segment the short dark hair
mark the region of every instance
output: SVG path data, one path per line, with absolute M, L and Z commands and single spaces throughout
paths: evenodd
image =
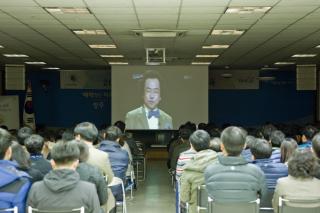
M 214 137 L 213 139 L 212 137 L 209 143 L 209 149 L 211 149 L 217 152 L 221 152 L 221 143 L 222 143 L 220 138 L 218 137 Z
M 292 138 L 285 138 L 282 142 L 280 148 L 281 157 L 280 158 L 280 162 L 283 163 L 287 162 L 290 158 L 298 146 L 297 141 Z
M 255 137 L 251 135 L 247 135 L 245 141 L 246 145 L 246 149 L 250 149 L 255 143 L 256 141 L 256 137 Z
M 221 139 L 224 146 L 226 153 L 227 151 L 228 156 L 239 156 L 243 149 L 245 144 L 245 139 L 246 135 L 244 131 L 238 127 L 234 126 L 231 126 L 224 129 L 221 134 Z
M 83 122 L 81 123 L 80 123 L 75 127 L 74 132 L 75 135 L 80 135 L 81 138 L 85 140 L 94 143 L 98 136 L 98 131 L 96 127 L 93 123 L 89 122 Z
M 202 130 L 196 130 L 196 131 L 192 133 L 189 139 L 190 143 L 191 143 L 193 148 L 198 152 L 209 148 L 210 136 L 206 131 Z
M 69 141 L 74 139 L 74 134 L 72 130 L 71 129 L 68 129 L 64 130 L 61 136 L 61 139 L 64 141 Z
M 289 175 L 290 175 L 297 178 L 309 178 L 314 177 L 315 171 L 317 165 L 317 161 L 315 157 L 311 151 L 307 150 L 296 150 L 293 154 L 288 163 L 288 171 Z
M 308 139 L 306 140 L 311 140 L 316 133 L 318 132 L 317 128 L 311 125 L 309 125 L 305 126 L 302 130 L 302 135 L 303 135 Z
M 59 165 L 66 165 L 71 163 L 79 159 L 80 153 L 80 151 L 77 142 L 73 141 L 68 142 L 58 141 L 53 147 L 51 151 L 51 156 L 55 163 Z
M 312 142 L 312 146 L 313 150 L 317 157 L 318 158 L 320 158 L 320 133 L 318 133 L 313 137 Z
M 24 145 L 25 139 L 31 135 L 33 134 L 33 130 L 29 127 L 23 127 L 19 129 L 17 133 L 17 139 L 19 143 L 19 144 Z
M 180 138 L 185 139 L 183 140 L 188 140 L 191 134 L 192 134 L 192 130 L 184 126 L 185 127 L 180 128 L 179 130 L 179 134 Z
M 251 152 L 256 159 L 266 159 L 270 158 L 270 157 L 272 153 L 272 147 L 270 143 L 266 140 L 265 139 L 261 139 L 257 138 L 255 142 L 250 148 Z
M 25 146 L 27 150 L 30 154 L 41 154 L 42 149 L 44 144 L 44 138 L 41 136 L 36 134 L 32 134 L 27 138 L 25 140 Z
M 115 126 L 117 126 L 124 134 L 125 128 L 126 126 L 124 122 L 120 120 L 119 120 L 115 122 L 114 125 Z
M 5 155 L 6 152 L 11 145 L 12 143 L 11 136 L 9 132 L 7 130 L 0 128 L 0 158 L 1 160 L 4 159 Z
M 261 132 L 265 140 L 266 139 L 268 142 L 270 139 L 271 134 L 275 129 L 276 131 L 276 127 L 273 125 L 271 124 L 267 124 L 263 126 L 261 130 Z
M 13 160 L 17 162 L 19 166 L 19 169 L 25 170 L 29 169 L 31 164 L 30 160 L 30 156 L 28 152 L 24 149 L 22 145 L 21 145 L 17 142 L 14 141 L 11 146 L 12 152 L 11 160 Z
M 79 162 L 86 162 L 88 160 L 89 154 L 89 148 L 87 144 L 80 140 L 81 141 L 77 140 L 72 140 L 67 143 L 72 142 L 73 142 L 77 143 L 80 153 L 79 158 Z
M 115 141 L 122 136 L 122 132 L 121 131 L 118 127 L 115 126 L 111 126 L 107 128 L 106 131 L 106 140 Z
M 280 147 L 281 146 L 281 142 L 285 139 L 285 135 L 282 131 L 278 130 L 274 130 L 274 132 L 273 130 L 270 136 L 270 140 L 272 144 L 272 146 L 276 147 Z

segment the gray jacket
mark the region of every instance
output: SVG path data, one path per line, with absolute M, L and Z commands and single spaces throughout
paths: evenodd
M 266 195 L 267 189 L 265 178 L 263 171 L 258 167 L 256 165 L 250 164 L 241 156 L 237 157 L 225 156 L 220 155 L 222 156 L 218 156 L 218 162 L 207 167 L 205 171 L 205 180 L 206 186 L 209 196 L 220 202 L 249 201 L 255 200 L 260 194 L 260 198 Z
M 45 176 L 43 181 L 40 181 L 33 184 L 29 193 L 27 201 L 27 205 L 42 210 L 67 210 L 75 208 L 84 207 L 86 213 L 101 213 L 98 196 L 94 184 L 80 180 L 79 175 L 76 171 L 69 169 L 57 169 L 51 171 Z

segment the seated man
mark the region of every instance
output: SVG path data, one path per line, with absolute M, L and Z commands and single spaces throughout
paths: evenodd
M 78 146 L 75 142 L 70 142 L 66 143 L 62 142 L 58 142 L 52 149 L 51 153 L 52 157 L 51 163 L 53 169 L 45 176 L 43 181 L 34 183 L 28 195 L 27 205 L 42 210 L 68 210 L 76 208 L 85 207 L 85 213 L 99 213 L 101 212 L 98 195 L 95 187 L 92 183 L 81 181 L 79 175 L 76 171 L 79 161 L 80 152 Z
M 181 186 L 180 197 L 182 202 L 187 202 L 190 204 L 189 213 L 196 213 L 197 188 L 198 186 L 204 184 L 204 177 L 203 173 L 206 167 L 210 164 L 214 163 L 217 158 L 217 153 L 209 148 L 209 144 L 210 138 L 209 134 L 203 130 L 197 130 L 191 135 L 189 140 L 191 144 L 192 149 L 196 152 L 192 157 L 190 161 L 186 164 L 180 180 Z
M 315 170 L 315 177 L 319 179 L 320 179 L 320 133 L 318 133 L 313 137 L 312 142 L 312 150 L 314 153 L 317 159 L 318 163 Z
M 27 150 L 30 153 L 31 167 L 38 170 L 44 175 L 45 175 L 52 169 L 49 161 L 44 158 L 42 154 L 42 150 L 44 145 L 44 138 L 41 136 L 36 134 L 32 134 L 32 135 L 26 138 L 24 142 Z
M 0 209 L 8 208 L 12 208 L 17 205 L 19 213 L 25 213 L 25 202 L 29 189 L 31 185 L 31 177 L 26 173 L 18 170 L 18 165 L 14 162 L 10 161 L 12 155 L 12 151 L 11 144 L 12 144 L 11 135 L 5 130 L 0 128 Z
M 220 202 L 237 202 L 241 201 L 246 202 L 256 200 L 257 197 L 265 196 L 267 188 L 264 175 L 260 168 L 252 164 L 250 164 L 240 155 L 245 145 L 246 134 L 243 130 L 237 127 L 231 126 L 223 130 L 221 137 L 222 142 L 221 147 L 223 154 L 218 156 L 218 162 L 207 167 L 205 171 L 205 180 L 206 186 L 209 196 Z

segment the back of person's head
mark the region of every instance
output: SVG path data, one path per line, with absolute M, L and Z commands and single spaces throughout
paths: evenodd
M 211 138 L 217 138 L 215 137 L 219 138 L 221 134 L 221 131 L 217 128 L 210 128 L 209 130 L 208 128 L 208 133 L 209 133 Z
M 297 149 L 293 154 L 289 161 L 288 162 L 288 174 L 296 178 L 310 178 L 314 177 L 316 166 L 317 168 L 317 162 L 316 158 L 311 151 L 307 150 L 299 150 Z
M 25 139 L 31 135 L 32 133 L 33 135 L 33 130 L 29 127 L 23 127 L 19 129 L 17 133 L 17 139 L 19 143 L 19 144 L 24 145 L 25 141 Z
M 200 124 L 199 122 L 197 129 L 202 130 L 206 130 L 207 128 L 207 124 L 202 122 Z
M 77 125 L 74 130 L 74 135 L 77 136 L 79 135 L 83 141 L 84 140 L 93 143 L 97 139 L 98 135 L 98 130 L 94 124 L 89 122 L 82 122 Z
M 301 134 L 302 132 L 302 137 L 303 135 L 306 139 L 307 140 L 312 140 L 313 136 L 318 132 L 317 128 L 311 125 L 308 125 L 303 128 Z
M 268 141 L 270 140 L 271 133 L 276 130 L 277 130 L 275 126 L 271 124 L 267 124 L 263 126 L 261 130 L 262 135 L 264 136 L 262 137 Z
M 250 149 L 255 143 L 256 141 L 256 137 L 255 137 L 251 135 L 247 135 L 245 140 L 246 148 L 246 149 Z
M 184 126 L 185 127 L 180 128 L 179 131 L 179 137 L 183 139 L 184 140 L 188 140 L 191 134 L 192 134 L 192 130 L 191 129 Z
M 44 138 L 41 136 L 36 134 L 32 134 L 27 138 L 25 140 L 25 146 L 27 150 L 30 154 L 41 154 L 42 149 L 44 144 Z
M 61 139 L 64 141 L 69 141 L 74 139 L 74 134 L 72 130 L 71 129 L 67 129 L 64 131 L 63 132 L 61 136 Z
M 202 130 L 196 130 L 196 131 L 192 133 L 189 139 L 190 142 L 195 151 L 197 151 L 198 152 L 209 148 L 210 136 L 206 131 Z
M 80 140 L 70 140 L 72 141 L 68 141 L 68 143 L 70 142 L 75 143 L 77 144 L 80 152 L 79 158 L 79 162 L 86 162 L 88 160 L 89 156 L 89 148 L 87 144 Z
M 124 122 L 120 120 L 118 122 L 117 120 L 114 124 L 114 126 L 118 127 L 123 133 L 125 132 L 125 128 L 126 126 Z
M 12 161 L 16 161 L 18 164 L 20 169 L 26 170 L 30 168 L 30 156 L 28 152 L 17 142 L 13 142 L 11 146 L 12 152 L 11 159 Z
M 312 148 L 314 152 L 318 159 L 319 158 L 320 160 L 320 133 L 318 133 L 313 137 L 312 142 Z
M 279 130 L 275 130 L 271 133 L 270 137 L 270 141 L 273 147 L 279 147 L 281 146 L 281 142 L 285 139 L 285 136 L 283 132 Z
M 285 138 L 282 142 L 280 148 L 280 162 L 283 163 L 288 162 L 288 161 L 296 149 L 297 149 L 298 145 L 296 141 L 292 138 Z
M 118 127 L 114 126 L 111 126 L 107 128 L 106 131 L 106 140 L 112 141 L 116 141 L 118 139 L 122 136 L 122 132 L 121 131 Z
M 214 137 L 213 139 L 212 137 L 209 143 L 209 149 L 214 150 L 216 152 L 221 152 L 221 144 L 222 142 L 220 138 L 218 137 Z
M 244 148 L 246 135 L 244 131 L 238 127 L 234 126 L 230 126 L 223 130 L 221 134 L 221 138 L 224 149 L 228 156 L 239 156 L 243 149 Z
M 66 142 L 60 141 L 59 140 L 53 147 L 51 151 L 51 156 L 57 166 L 58 165 L 62 166 L 65 165 L 69 165 L 73 163 L 78 160 L 79 160 L 80 152 L 77 142 L 73 141 Z
M 272 153 L 272 147 L 270 143 L 264 139 L 260 139 L 258 137 L 253 145 L 252 145 L 250 149 L 252 154 L 255 158 L 256 159 L 266 159 L 270 158 L 270 157 Z
M 190 129 L 192 133 L 193 132 L 197 130 L 197 127 L 195 123 L 189 121 L 185 123 L 184 126 L 186 128 Z
M 0 160 L 3 160 L 5 158 L 6 154 L 7 151 L 10 146 L 11 146 L 12 142 L 10 133 L 7 130 L 0 128 Z

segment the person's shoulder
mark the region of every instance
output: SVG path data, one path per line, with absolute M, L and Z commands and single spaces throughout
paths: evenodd
M 172 117 L 168 114 L 162 110 L 160 108 L 160 115 L 167 119 L 173 120 L 172 119 Z
M 132 110 L 128 112 L 127 111 L 127 116 L 131 116 L 141 113 L 142 109 L 142 107 L 138 107 L 138 108 Z
M 93 183 L 86 181 L 80 180 L 78 184 L 79 189 L 83 190 L 87 192 L 92 191 L 90 192 L 94 192 L 96 191 L 96 187 Z

